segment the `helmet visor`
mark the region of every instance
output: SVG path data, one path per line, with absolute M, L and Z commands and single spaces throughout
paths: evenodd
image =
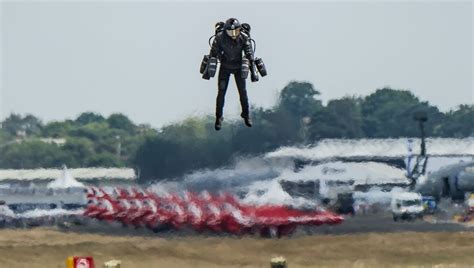
M 230 30 L 226 30 L 227 35 L 228 35 L 233 38 L 236 38 L 240 33 L 240 28 L 235 28 L 237 29 Z

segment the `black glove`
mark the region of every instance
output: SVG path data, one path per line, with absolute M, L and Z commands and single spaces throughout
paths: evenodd
M 251 80 L 252 82 L 256 82 L 259 81 L 259 77 L 257 72 L 255 68 L 255 64 L 253 62 L 250 67 L 251 76 Z
M 259 81 L 259 77 L 257 73 L 252 72 L 251 75 L 251 80 L 252 82 L 256 82 Z

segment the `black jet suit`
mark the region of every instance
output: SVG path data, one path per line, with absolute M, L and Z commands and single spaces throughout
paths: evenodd
M 225 100 L 225 96 L 227 89 L 230 75 L 233 74 L 238 89 L 242 111 L 241 116 L 243 118 L 249 118 L 249 109 L 248 98 L 246 88 L 246 82 L 241 73 L 242 63 L 242 57 L 243 55 L 252 62 L 253 60 L 253 51 L 250 42 L 250 38 L 244 33 L 241 32 L 235 40 L 226 34 L 224 30 L 217 33 L 215 38 L 211 47 L 210 56 L 213 57 L 217 57 L 220 61 L 220 67 L 218 77 L 218 93 L 216 101 L 216 118 L 221 118 L 223 114 L 223 109 Z

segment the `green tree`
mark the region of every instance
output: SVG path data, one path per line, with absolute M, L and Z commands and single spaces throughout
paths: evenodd
M 183 174 L 182 166 L 188 164 L 184 162 L 184 155 L 181 153 L 186 149 L 181 145 L 168 140 L 164 140 L 161 138 L 157 137 L 147 139 L 143 145 L 138 150 L 134 162 L 140 172 L 140 178 L 142 182 L 158 179 L 173 177 Z
M 42 132 L 42 136 L 45 137 L 52 137 L 56 138 L 65 137 L 69 135 L 71 131 L 75 128 L 74 123 L 74 121 L 70 120 L 67 120 L 63 121 L 53 121 L 48 123 L 43 127 Z
M 7 145 L 8 144 L 13 141 L 13 136 L 11 135 L 6 131 L 2 128 L 0 128 L 0 148 Z
M 254 124 L 251 129 L 238 124 L 233 128 L 232 145 L 232 152 L 240 155 L 253 154 L 257 154 L 272 150 L 278 147 L 298 143 L 302 141 L 302 137 L 298 133 L 300 126 L 300 122 L 293 116 L 282 109 L 278 110 L 272 110 L 259 108 L 253 109 L 252 116 Z
M 95 122 L 80 126 L 76 126 L 67 134 L 74 137 L 81 137 L 89 139 L 96 142 L 108 136 L 111 136 L 110 131 L 111 131 L 107 122 Z
M 17 143 L 0 148 L 0 168 L 21 169 L 48 168 L 60 168 L 63 164 L 70 165 L 74 165 L 74 159 L 63 151 L 59 146 L 53 144 L 49 144 L 39 141 L 26 141 L 28 142 Z
M 460 138 L 465 137 L 474 136 L 474 105 L 460 105 L 457 109 L 449 111 L 446 115 L 445 119 L 442 125 L 439 129 L 440 135 L 446 137 L 453 137 Z
M 105 121 L 105 119 L 102 115 L 91 112 L 85 112 L 83 113 L 82 113 L 76 118 L 75 123 L 79 125 L 85 125 L 91 123 L 100 123 L 104 121 Z
M 281 91 L 278 103 L 275 108 L 275 113 L 266 118 L 273 118 L 272 120 L 277 128 L 272 130 L 277 131 L 281 144 L 291 144 L 305 142 L 306 140 L 307 124 L 306 120 L 313 115 L 321 111 L 323 107 L 321 100 L 316 99 L 321 93 L 315 89 L 311 83 L 292 81 Z
M 110 127 L 114 129 L 119 129 L 129 132 L 127 133 L 132 133 L 134 132 L 136 127 L 132 121 L 126 116 L 120 113 L 114 113 L 107 118 L 107 121 Z
M 364 134 L 362 128 L 361 100 L 359 98 L 347 97 L 343 97 L 345 98 L 328 101 L 328 105 L 312 116 L 309 125 L 309 136 L 312 142 L 313 141 L 325 138 L 358 138 L 363 137 Z
M 117 157 L 117 155 L 110 153 L 104 152 L 102 153 L 94 154 L 87 158 L 87 165 L 91 167 L 120 167 L 129 166 L 131 165 L 126 165 L 121 159 Z
M 209 130 L 212 130 L 209 127 L 208 122 L 210 122 L 209 118 L 189 117 L 180 122 L 173 124 L 165 126 L 161 129 L 160 135 L 163 139 L 172 140 L 176 141 L 180 143 L 188 144 L 192 143 L 196 140 L 206 139 L 210 135 Z
M 385 88 L 380 89 L 366 97 L 362 103 L 363 129 L 366 136 L 370 138 L 377 138 L 396 137 L 409 136 L 411 137 L 419 135 L 419 129 L 416 123 L 413 119 L 413 116 L 416 112 L 423 111 L 427 113 L 429 118 L 426 127 L 426 133 L 431 137 L 443 119 L 442 113 L 435 107 L 430 105 L 426 102 L 422 102 L 409 91 Z
M 42 123 L 39 119 L 34 116 L 29 114 L 24 117 L 20 116 L 22 115 L 12 113 L 10 116 L 5 119 L 2 123 L 2 128 L 6 131 L 11 135 L 14 136 L 20 131 L 24 131 L 28 135 L 37 135 L 41 133 Z
M 68 167 L 84 167 L 88 166 L 91 157 L 93 157 L 95 153 L 94 148 L 94 143 L 88 139 L 84 138 L 69 138 L 66 143 L 61 149 L 64 153 L 70 157 L 72 162 L 68 163 Z
M 302 82 L 292 81 L 281 91 L 278 104 L 276 109 L 281 109 L 288 112 L 292 115 L 297 118 L 301 118 L 312 115 L 322 107 L 321 101 L 316 98 L 320 95 L 320 92 L 315 89 L 311 83 L 306 82 Z

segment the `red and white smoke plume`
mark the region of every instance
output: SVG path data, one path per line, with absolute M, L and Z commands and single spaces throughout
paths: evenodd
M 93 187 L 88 189 L 87 198 L 89 203 L 83 215 L 105 221 L 116 221 L 129 226 L 140 226 L 154 230 L 191 228 L 199 232 L 206 231 L 212 231 L 218 233 L 230 233 L 240 235 L 252 233 L 275 236 L 287 235 L 294 231 L 297 226 L 304 225 L 338 224 L 343 221 L 343 217 L 324 210 L 314 210 L 310 211 L 293 209 L 283 205 L 248 205 L 241 202 L 234 195 L 226 193 L 214 194 L 207 192 L 196 193 L 187 191 L 181 194 L 171 193 L 158 194 L 154 192 L 137 189 L 114 188 L 110 193 L 102 189 Z

